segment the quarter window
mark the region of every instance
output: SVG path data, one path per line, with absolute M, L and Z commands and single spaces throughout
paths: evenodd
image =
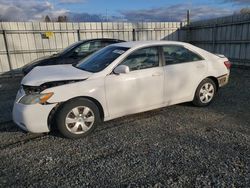
M 158 48 L 156 47 L 148 47 L 150 48 L 146 48 L 140 49 L 134 52 L 127 57 L 122 64 L 122 65 L 126 65 L 130 68 L 130 72 L 131 71 L 150 68 L 159 66 L 159 59 Z
M 170 45 L 168 46 L 164 46 L 163 49 L 165 59 L 165 63 L 166 65 L 173 64 L 183 63 L 187 62 L 191 62 L 196 61 L 203 60 L 202 57 L 201 57 L 193 52 L 181 46 L 178 46 Z

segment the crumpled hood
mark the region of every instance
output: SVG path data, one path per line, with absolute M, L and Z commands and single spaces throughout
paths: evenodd
M 24 77 L 21 83 L 22 85 L 33 86 L 39 86 L 44 83 L 49 82 L 55 81 L 74 80 L 81 80 L 86 79 L 92 75 L 93 73 L 81 70 L 76 68 L 71 65 L 55 65 L 53 66 L 40 66 L 36 67 Z

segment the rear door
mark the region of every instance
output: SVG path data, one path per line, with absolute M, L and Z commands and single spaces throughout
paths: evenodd
M 162 47 L 164 59 L 165 67 L 164 65 L 165 85 L 164 89 L 165 93 L 165 102 L 168 104 L 173 104 L 192 100 L 196 89 L 201 80 L 203 79 L 207 69 L 206 63 L 204 59 L 199 55 L 195 52 L 190 50 L 183 46 L 177 45 L 166 45 Z

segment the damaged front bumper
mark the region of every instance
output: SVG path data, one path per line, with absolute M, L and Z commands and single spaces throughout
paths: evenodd
M 49 132 L 50 130 L 48 124 L 48 118 L 51 111 L 56 105 L 57 104 L 48 104 L 44 105 L 40 104 L 36 104 L 26 105 L 19 103 L 19 101 L 25 94 L 24 90 L 20 89 L 17 95 L 14 105 L 12 114 L 13 120 L 20 128 L 26 131 L 34 133 L 40 133 Z

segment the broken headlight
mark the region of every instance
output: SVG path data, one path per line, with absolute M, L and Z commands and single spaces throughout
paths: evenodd
M 45 104 L 49 98 L 51 98 L 53 94 L 53 92 L 49 93 L 41 94 L 43 93 L 38 94 L 40 93 L 29 94 L 22 97 L 19 101 L 19 103 L 27 105 L 40 103 L 41 104 Z

